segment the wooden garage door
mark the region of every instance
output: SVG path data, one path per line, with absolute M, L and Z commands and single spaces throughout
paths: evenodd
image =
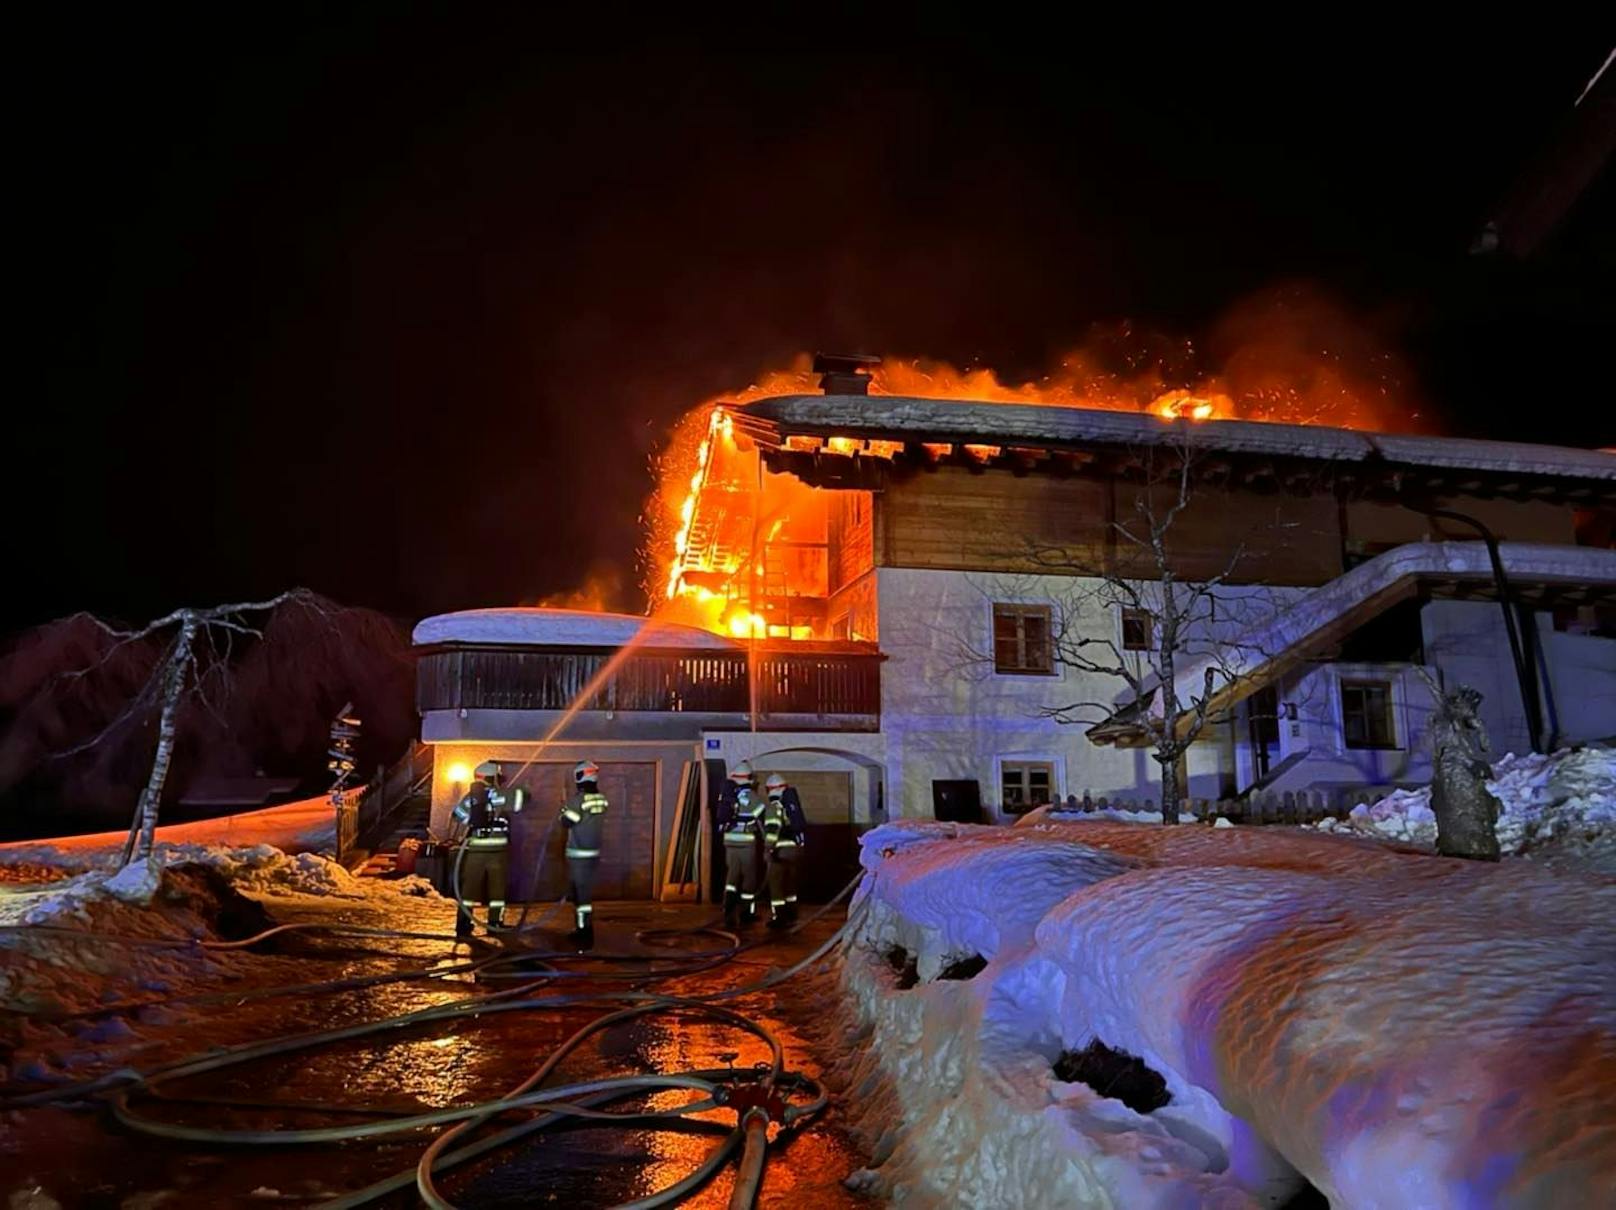
M 778 770 L 799 793 L 807 823 L 807 845 L 800 865 L 799 894 L 807 902 L 826 902 L 852 878 L 858 869 L 856 836 L 852 824 L 853 777 L 848 772 Z
M 652 896 L 654 847 L 656 764 L 648 762 L 600 762 L 600 788 L 609 800 L 595 895 L 599 899 L 646 899 Z M 567 885 L 564 854 L 564 828 L 558 823 L 552 828 L 563 801 L 573 792 L 573 763 L 534 763 L 512 782 L 526 789 L 531 803 L 518 819 L 514 830 L 510 898 L 514 901 L 553 901 L 565 893 Z M 549 837 L 540 866 L 538 850 L 548 828 Z

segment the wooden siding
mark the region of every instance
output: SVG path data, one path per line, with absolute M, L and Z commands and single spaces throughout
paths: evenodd
M 1397 545 L 1435 538 L 1472 541 L 1479 537 L 1472 527 L 1448 520 L 1434 520 L 1417 511 L 1398 504 L 1373 501 L 1351 501 L 1344 506 L 1345 541 L 1350 552 L 1359 555 L 1373 555 Z M 1458 498 L 1440 501 L 1435 507 L 1448 509 L 1474 517 L 1489 527 L 1500 540 L 1572 545 L 1576 540 L 1574 511 L 1556 503 Z
M 1136 503 L 1145 487 L 1109 478 L 1028 476 L 945 467 L 899 481 L 877 497 L 877 550 L 881 566 L 1008 573 L 1093 574 L 1107 570 L 1144 577 L 1153 575 L 1129 543 L 1116 537 L 1113 518 L 1138 529 Z M 1202 486 L 1174 523 L 1167 542 L 1175 571 L 1186 579 L 1203 579 L 1223 572 L 1237 546 L 1245 547 L 1230 582 L 1305 585 L 1325 583 L 1342 572 L 1338 507 L 1332 495 L 1302 496 Z
M 1060 544 L 1081 560 L 1103 560 L 1108 536 L 1109 485 L 1105 481 L 977 473 L 962 468 L 944 467 L 896 482 L 876 499 L 878 559 L 881 566 L 1014 572 L 1041 570 L 1032 559 L 1031 546 Z
M 829 595 L 833 595 L 856 581 L 874 567 L 874 512 L 873 493 L 865 491 L 838 491 L 828 493 Z
M 876 580 L 873 568 L 860 579 L 841 590 L 829 601 L 826 611 L 833 637 L 872 643 L 879 641 L 879 615 L 876 596 Z

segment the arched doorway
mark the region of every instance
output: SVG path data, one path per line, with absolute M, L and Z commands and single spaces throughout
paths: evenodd
M 779 773 L 798 791 L 807 825 L 807 838 L 799 867 L 799 894 L 805 903 L 826 903 L 858 874 L 858 837 L 875 822 L 881 822 L 885 772 L 881 763 L 861 754 L 837 749 L 803 747 L 767 750 L 749 758 L 760 784 L 772 773 Z M 722 769 L 710 769 L 710 781 L 717 785 L 723 777 Z M 722 886 L 721 874 L 713 884 Z

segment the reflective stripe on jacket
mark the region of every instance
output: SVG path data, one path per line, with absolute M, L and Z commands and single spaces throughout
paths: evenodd
M 561 807 L 561 820 L 567 830 L 566 857 L 596 857 L 600 855 L 603 838 L 605 817 L 609 804 L 605 796 L 597 791 L 574 793 Z

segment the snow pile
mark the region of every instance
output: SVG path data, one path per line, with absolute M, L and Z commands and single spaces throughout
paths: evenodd
M 1346 822 L 1351 827 L 1399 841 L 1434 845 L 1436 837 L 1435 815 L 1430 806 L 1430 787 L 1415 789 L 1400 789 L 1372 804 L 1359 804 L 1352 809 Z M 1337 821 L 1327 820 L 1321 824 L 1328 824 L 1332 830 Z
M 1547 754 L 1505 755 L 1495 766 L 1487 788 L 1500 800 L 1501 814 L 1495 831 L 1504 854 L 1529 854 L 1597 843 L 1616 831 L 1616 751 L 1598 746 Z M 1387 839 L 1433 846 L 1436 839 L 1436 820 L 1430 805 L 1430 787 L 1411 790 L 1398 790 L 1376 802 L 1355 807 L 1343 826 Z M 1335 830 L 1343 825 L 1327 820 L 1323 830 Z
M 257 845 L 245 848 L 195 845 L 161 846 L 163 859 L 170 865 L 199 864 L 216 870 L 238 889 L 251 894 L 281 894 L 328 895 L 357 898 L 365 894 L 364 885 L 341 864 L 313 853 L 287 854 L 269 845 Z
M 224 921 L 236 932 L 255 932 L 271 923 L 261 907 L 239 895 L 218 872 L 196 864 L 160 869 L 142 861 L 116 873 L 95 870 L 38 887 L 7 887 L 0 895 L 0 1011 L 36 1019 L 84 1011 L 133 998 L 137 999 L 194 981 L 200 973 L 228 973 L 244 958 L 202 950 L 196 942 L 221 939 Z
M 288 854 L 266 843 L 240 847 L 204 844 L 160 844 L 154 847 L 155 866 L 148 870 L 147 863 L 134 863 L 121 874 L 113 877 L 96 868 L 111 861 L 110 852 L 73 848 L 61 850 L 39 845 L 12 853 L 0 853 L 0 871 L 14 871 L 12 881 L 62 874 L 79 874 L 85 877 L 57 884 L 64 903 L 105 888 L 116 892 L 123 887 L 125 899 L 138 881 L 147 902 L 155 890 L 155 868 L 173 869 L 195 864 L 215 871 L 238 890 L 254 895 L 303 895 L 359 898 L 373 894 L 435 895 L 428 880 L 413 876 L 401 879 L 360 879 L 335 860 L 310 852 Z
M 862 897 L 869 900 L 865 936 L 885 952 L 898 945 L 916 958 L 919 977 L 930 981 L 949 961 L 976 956 L 990 958 L 1006 947 L 1026 944 L 1043 914 L 1075 889 L 1121 873 L 1139 863 L 1134 859 L 1102 852 L 1090 847 L 996 827 L 946 824 L 948 843 L 917 843 L 923 838 L 936 839 L 940 830 L 920 823 L 886 824 L 865 834 L 862 862 L 876 872 L 901 852 L 903 877 L 872 898 L 866 882 Z
M 1336 838 L 1260 829 L 1148 829 L 1124 825 L 1047 823 L 997 845 L 962 827 L 946 837 L 898 824 L 866 834 L 866 910 L 843 967 L 844 989 L 870 1046 L 841 1076 L 869 1099 L 863 1126 L 880 1138 L 868 1183 L 916 1205 L 1042 1204 L 1151 1207 L 1279 1205 L 1309 1180 L 1335 1204 L 1422 1207 L 1577 1204 L 1616 1180 L 1616 1123 L 1608 1112 L 1608 1089 L 1616 1084 L 1616 969 L 1607 952 L 1616 928 L 1616 886 L 1528 865 L 1440 862 Z M 1057 1059 L 1099 1043 L 1140 1060 L 1166 1083 L 1168 1103 L 1144 1112 L 1054 1073 Z M 933 960 L 966 944 L 992 960 L 972 978 L 952 978 Z M 897 974 L 893 938 L 919 946 L 919 984 Z M 1154 856 L 1107 867 L 1106 859 L 1131 846 Z M 1154 838 L 1195 832 L 1194 844 L 1166 844 Z M 1221 847 L 1223 861 L 1192 860 Z

